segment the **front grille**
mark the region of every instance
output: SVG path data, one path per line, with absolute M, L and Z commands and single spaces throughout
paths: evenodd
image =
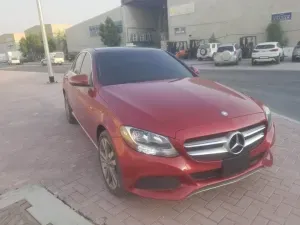
M 227 133 L 225 133 L 193 139 L 187 140 L 184 144 L 185 149 L 190 157 L 196 160 L 221 160 L 225 158 L 230 157 L 232 154 L 228 151 L 228 147 L 226 146 L 230 140 L 229 139 L 231 134 L 236 132 L 240 132 L 244 136 L 245 142 L 243 151 L 250 151 L 257 147 L 263 140 L 265 136 L 265 132 L 266 126 L 265 124 L 257 124 L 252 126 L 240 129 L 241 130 L 234 131 Z
M 196 180 L 199 181 L 214 179 L 217 179 L 222 178 L 222 168 L 220 168 L 216 169 L 207 171 L 194 173 L 190 174 L 191 177 Z M 255 156 L 250 158 L 250 167 L 254 165 L 260 161 L 263 157 L 265 154 L 265 152 L 262 152 Z
M 150 190 L 170 190 L 178 188 L 180 186 L 180 182 L 178 178 L 176 177 L 168 176 L 165 176 L 161 177 L 145 177 L 141 178 L 136 182 L 135 187 L 139 189 Z

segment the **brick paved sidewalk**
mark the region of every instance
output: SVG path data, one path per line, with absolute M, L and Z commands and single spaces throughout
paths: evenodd
M 274 225 L 280 224 L 291 225 L 300 225 L 300 125 L 289 121 L 279 116 L 274 117 L 277 127 L 277 140 L 274 149 L 275 166 L 256 174 L 238 183 L 194 196 L 187 200 L 178 202 L 162 201 L 144 199 L 134 196 L 129 196 L 119 199 L 109 194 L 100 175 L 100 169 L 94 148 L 78 125 L 70 125 L 65 121 L 61 84 L 46 85 L 47 78 L 46 74 L 0 71 L 0 131 L 0 194 L 14 188 L 20 187 L 26 184 L 40 184 L 44 186 L 73 208 L 92 220 L 97 224 L 116 225 L 136 225 L 140 224 L 151 225 L 176 225 L 180 224 L 195 225 L 231 225 L 235 224 Z

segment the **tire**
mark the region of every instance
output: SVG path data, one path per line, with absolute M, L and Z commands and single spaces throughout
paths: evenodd
M 276 57 L 275 61 L 276 59 L 275 64 L 280 64 L 280 56 Z
M 198 58 L 198 61 L 202 61 L 203 59 L 202 58 Z
M 296 62 L 296 58 L 294 57 L 292 57 L 292 62 Z
M 281 60 L 283 62 L 285 58 L 284 55 L 280 58 L 280 62 Z
M 65 108 L 67 121 L 71 124 L 76 124 L 78 123 L 76 119 L 73 115 L 72 113 L 72 109 L 70 105 L 69 104 L 68 99 L 66 95 L 66 93 L 64 96 Z
M 256 64 L 256 63 L 252 58 L 252 66 L 255 66 Z
M 235 65 L 238 65 L 239 63 L 239 59 L 237 59 L 237 62 L 236 60 Z
M 116 152 L 111 138 L 107 131 L 104 131 L 99 135 L 98 140 L 98 158 L 100 165 L 101 169 L 101 173 L 105 182 L 106 186 L 111 193 L 116 196 L 121 197 L 125 195 L 126 193 L 123 187 L 122 182 L 121 175 L 120 177 L 121 172 L 118 161 L 117 153 Z
M 212 58 L 213 62 L 216 54 L 217 53 L 213 53 Z
M 221 66 L 217 63 L 215 63 L 215 65 L 216 67 Z

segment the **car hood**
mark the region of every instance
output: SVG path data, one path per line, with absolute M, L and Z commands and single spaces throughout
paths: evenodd
M 262 108 L 250 98 L 218 83 L 198 78 L 185 78 L 185 79 L 125 84 L 106 86 L 102 88 L 102 96 L 112 111 L 118 118 L 122 124 L 156 132 L 165 135 L 174 137 L 176 131 L 202 125 L 209 124 L 220 121 L 230 120 L 234 118 L 263 112 Z M 227 113 L 227 116 L 222 115 L 223 111 Z

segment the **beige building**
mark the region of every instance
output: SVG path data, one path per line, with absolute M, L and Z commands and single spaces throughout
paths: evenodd
M 0 35 L 0 53 L 4 53 L 10 51 L 18 51 L 19 49 L 19 42 L 21 39 L 21 38 L 25 37 L 25 34 L 23 33 L 10 33 L 8 34 L 4 34 Z
M 121 7 L 117 7 L 117 8 L 95 17 L 75 25 L 66 30 L 66 36 L 68 48 L 69 52 L 79 52 L 83 49 L 88 48 L 92 48 L 103 47 L 99 33 L 100 24 L 104 22 L 108 16 L 118 25 L 120 26 L 120 34 L 122 38 L 123 36 L 122 27 L 122 11 Z M 123 42 L 123 37 L 122 41 Z
M 57 34 L 61 33 L 65 33 L 65 30 L 70 27 L 71 27 L 71 25 L 65 24 L 45 24 L 45 28 L 47 36 L 51 38 L 52 38 L 58 35 Z M 40 35 L 41 33 L 41 29 L 40 25 L 36 25 L 32 27 L 25 30 L 25 33 L 26 37 L 31 34 Z

